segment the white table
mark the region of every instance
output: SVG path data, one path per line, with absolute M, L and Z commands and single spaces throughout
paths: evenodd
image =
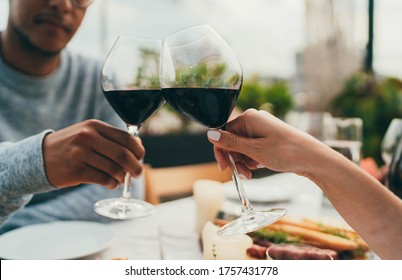
M 160 239 L 159 237 L 160 225 L 171 224 L 173 229 L 180 231 L 183 227 L 183 231 L 194 227 L 195 221 L 195 203 L 193 197 L 186 198 L 160 204 L 156 206 L 156 212 L 153 216 L 132 220 L 111 222 L 110 227 L 115 235 L 111 245 L 105 250 L 95 255 L 88 257 L 92 259 L 101 259 L 124 258 L 136 260 L 154 260 L 161 259 Z M 309 183 L 305 187 L 300 194 L 288 201 L 272 203 L 253 203 L 254 208 L 258 209 L 278 207 L 286 208 L 288 212 L 286 217 L 301 218 L 307 217 L 316 218 L 324 217 L 327 219 L 332 219 L 337 223 L 346 223 L 330 204 L 323 202 L 323 196 L 321 190 L 313 184 Z M 226 200 L 224 206 L 224 210 L 239 210 L 239 201 Z
M 105 250 L 95 255 L 88 258 L 103 259 L 122 258 L 142 260 L 157 260 L 161 259 L 161 255 L 159 237 L 159 225 L 165 221 L 181 219 L 184 222 L 192 221 L 195 214 L 194 200 L 190 197 L 182 199 L 160 204 L 156 206 L 156 213 L 151 216 L 137 219 L 113 222 L 109 224 L 114 233 L 114 237 L 110 246 Z
M 193 197 L 186 198 L 160 204 L 156 206 L 156 213 L 152 216 L 139 219 L 113 222 L 109 225 L 114 233 L 114 237 L 108 249 L 89 257 L 93 259 L 101 259 L 124 258 L 136 260 L 154 260 L 161 259 L 161 250 L 159 234 L 160 229 L 160 225 L 171 224 L 173 229 L 180 231 L 183 226 L 183 231 L 194 227 L 195 219 L 195 203 Z M 323 196 L 321 190 L 312 183 L 305 186 L 302 192 L 288 201 L 272 203 L 252 203 L 255 209 L 278 207 L 282 207 L 288 210 L 287 217 L 302 218 L 306 217 L 319 219 L 323 217 L 331 219 L 339 223 L 346 223 L 334 209 L 330 204 L 323 202 Z M 226 200 L 224 205 L 224 209 L 239 210 L 239 201 Z

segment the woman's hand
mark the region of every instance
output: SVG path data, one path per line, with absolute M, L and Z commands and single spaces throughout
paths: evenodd
M 214 154 L 219 166 L 224 171 L 229 165 L 228 151 L 232 155 L 239 171 L 248 178 L 250 178 L 252 169 L 265 167 L 278 172 L 293 172 L 301 174 L 305 172 L 304 168 L 305 164 L 309 159 L 309 149 L 316 149 L 323 146 L 319 141 L 307 134 L 287 124 L 268 113 L 264 111 L 258 111 L 254 109 L 249 109 L 235 119 L 227 123 L 226 131 L 209 130 L 208 135 L 210 142 L 214 144 Z

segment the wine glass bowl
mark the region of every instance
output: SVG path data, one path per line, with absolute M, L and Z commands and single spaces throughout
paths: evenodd
M 161 83 L 163 95 L 168 104 L 194 121 L 210 128 L 220 128 L 224 126 L 232 111 L 239 95 L 242 83 L 242 68 L 230 47 L 220 37 L 213 29 L 206 25 L 200 25 L 181 30 L 169 36 L 162 44 Z
M 393 119 L 389 125 L 383 138 L 381 145 L 381 152 L 382 158 L 387 166 L 389 166 L 391 162 L 392 157 L 396 150 L 397 145 L 398 145 L 402 138 L 402 119 Z
M 161 108 L 165 102 L 161 93 L 159 78 L 160 58 L 161 41 L 151 39 L 142 37 L 126 36 L 118 36 L 112 48 L 107 57 L 102 70 L 101 79 L 101 85 L 105 96 L 111 106 L 124 122 L 127 124 L 128 132 L 134 136 L 138 137 L 138 132 L 142 124 Z M 136 218 L 154 214 L 154 206 L 144 201 L 138 200 L 131 197 L 130 187 L 131 175 L 127 172 L 125 178 L 123 192 L 121 198 L 112 198 L 99 201 L 94 205 L 95 211 L 100 214 L 111 218 L 118 219 Z
M 342 154 L 359 166 L 361 159 L 361 151 L 363 139 L 363 123 L 362 119 L 354 117 L 353 118 L 345 117 L 334 117 L 330 123 L 328 124 L 327 133 L 324 140 L 324 143 L 336 151 Z
M 197 25 L 176 32 L 166 38 L 162 44 L 160 80 L 163 97 L 172 108 L 196 122 L 209 128 L 216 129 L 224 129 L 240 93 L 243 79 L 243 71 L 240 63 L 233 51 L 217 32 L 207 25 Z M 264 211 L 254 211 L 244 191 L 233 159 L 229 153 L 231 164 L 232 177 L 239 194 L 242 207 L 242 214 L 240 218 L 222 227 L 217 233 L 223 236 L 235 235 L 250 232 L 274 222 L 286 214 L 286 209 L 279 209 Z
M 388 173 L 391 165 L 392 159 L 396 153 L 398 145 L 402 140 L 402 119 L 395 118 L 391 122 L 388 127 L 381 143 L 381 155 L 385 165 L 385 169 L 387 174 L 385 177 L 385 185 L 389 185 Z

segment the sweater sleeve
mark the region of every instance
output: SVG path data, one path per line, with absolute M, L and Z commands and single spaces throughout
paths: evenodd
M 46 130 L 38 134 L 14 143 L 10 142 L 4 142 L 0 143 L 0 225 L 4 223 L 13 213 L 25 205 L 31 199 L 32 194 L 54 190 L 55 188 L 49 184 L 45 172 L 43 159 L 42 144 L 45 135 L 51 132 L 51 130 Z

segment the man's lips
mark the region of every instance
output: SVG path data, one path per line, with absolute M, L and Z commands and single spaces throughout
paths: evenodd
M 34 22 L 38 24 L 48 24 L 61 29 L 68 33 L 71 32 L 70 24 L 68 23 L 64 20 L 56 16 L 52 15 L 39 15 L 34 18 Z

